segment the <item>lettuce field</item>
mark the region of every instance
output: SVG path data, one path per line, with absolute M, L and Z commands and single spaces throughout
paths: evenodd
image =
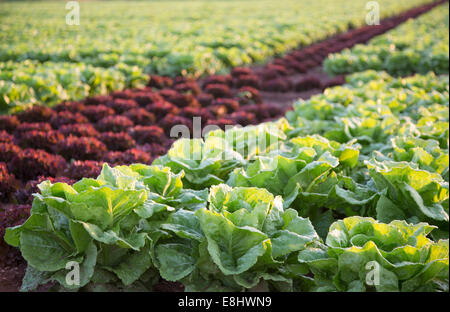
M 205 1 L 191 1 L 113 2 L 87 2 L 82 4 L 80 10 L 80 26 L 69 26 L 65 24 L 66 4 L 31 2 L 0 3 L 2 22 L 0 26 L 0 110 L 19 110 L 34 104 L 54 105 L 63 100 L 80 100 L 88 96 L 102 94 L 125 88 L 145 86 L 149 73 L 164 75 L 190 74 L 196 76 L 206 73 L 223 73 L 231 67 L 261 62 L 274 55 L 279 54 L 300 46 L 305 46 L 330 36 L 364 24 L 366 1 L 320 0 L 309 4 L 306 11 L 296 0 L 284 0 L 281 4 L 273 1 Z M 416 0 L 387 1 L 381 1 L 383 17 L 398 14 L 405 10 L 430 1 Z M 16 21 L 20 18 L 27 21 L 26 27 Z
M 449 292 L 449 9 L 447 1 L 411 0 L 366 2 L 362 1 L 185 0 L 152 1 L 75 1 L 80 24 L 68 24 L 66 2 L 36 1 L 0 1 L 0 292 L 140 292 Z M 370 24 L 374 13 L 378 21 Z

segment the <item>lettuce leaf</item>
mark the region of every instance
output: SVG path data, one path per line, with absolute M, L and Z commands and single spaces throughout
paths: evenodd
M 250 289 L 262 283 L 267 283 L 273 287 L 287 287 L 292 290 L 292 277 L 278 269 L 291 255 L 305 248 L 309 243 L 320 240 L 309 219 L 299 217 L 296 211 L 291 209 L 284 209 L 281 197 L 275 197 L 266 190 L 252 187 L 233 187 L 223 184 L 211 187 L 208 201 L 210 207 L 200 209 L 195 212 L 180 210 L 173 214 L 161 227 L 171 233 L 171 237 L 160 239 L 156 245 L 155 262 L 159 269 L 163 278 L 173 281 L 181 281 L 188 290 L 201 290 L 201 285 L 206 285 L 202 290 L 214 291 L 239 290 Z
M 449 245 L 448 240 L 433 241 L 426 237 L 435 227 L 425 223 L 409 224 L 404 221 L 393 221 L 388 224 L 379 222 L 373 219 L 355 216 L 343 219 L 332 224 L 326 240 L 326 245 L 320 244 L 312 245 L 299 253 L 298 257 L 300 262 L 308 264 L 315 276 L 316 283 L 314 290 L 364 291 L 436 291 L 448 289 L 449 271 L 448 267 L 449 263 Z

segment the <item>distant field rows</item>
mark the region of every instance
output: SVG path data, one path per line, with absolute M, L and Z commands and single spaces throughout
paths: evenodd
M 304 46 L 349 29 L 364 25 L 367 12 L 366 1 L 324 0 L 304 3 L 296 0 L 275 1 L 265 0 L 261 1 L 202 1 L 186 2 L 174 1 L 134 2 L 130 1 L 106 2 L 80 2 L 80 26 L 66 25 L 65 2 L 10 2 L 0 3 L 0 16 L 2 20 L 0 27 L 0 113 L 13 110 L 20 110 L 33 104 L 53 105 L 63 100 L 83 98 L 90 95 L 101 94 L 130 87 L 138 87 L 147 84 L 149 73 L 165 75 L 195 75 L 222 73 L 235 66 L 262 62 L 275 55 L 281 54 L 299 46 Z M 395 1 L 379 0 L 381 18 L 394 15 L 413 7 L 432 2 L 428 0 L 407 0 Z
M 351 49 L 347 49 L 340 53 L 330 55 L 324 64 L 325 71 L 332 74 L 344 74 L 372 69 L 377 70 L 384 70 L 395 75 L 406 75 L 414 73 L 426 73 L 430 71 L 440 74 L 448 73 L 449 69 L 449 11 L 448 2 L 435 8 L 419 18 L 411 20 L 383 35 L 375 38 L 365 45 L 359 44 Z

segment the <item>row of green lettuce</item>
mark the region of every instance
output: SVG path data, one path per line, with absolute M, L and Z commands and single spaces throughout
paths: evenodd
M 88 96 L 145 84 L 148 74 L 199 76 L 203 74 L 225 73 L 231 67 L 262 62 L 275 55 L 282 54 L 299 46 L 305 46 L 352 28 L 363 26 L 367 1 L 319 0 L 308 4 L 306 9 L 295 0 L 285 0 L 282 4 L 274 0 L 252 1 L 217 1 L 201 0 L 193 3 L 165 1 L 117 1 L 113 2 L 91 1 L 79 3 L 79 25 L 71 25 L 73 14 L 77 12 L 73 4 L 66 9 L 67 2 L 41 1 L 37 3 L 24 1 L 0 3 L 0 13 L 2 20 L 0 29 L 0 113 L 22 110 L 33 104 L 53 105 L 65 100 L 78 100 Z M 381 0 L 381 18 L 398 14 L 408 9 L 428 3 L 432 0 L 403 0 L 395 1 Z M 27 20 L 26 25 L 16 22 L 22 19 Z
M 395 75 L 406 75 L 414 73 L 426 73 L 433 70 L 436 74 L 444 74 L 449 72 L 449 11 L 448 2 L 435 8 L 421 17 L 407 22 L 384 35 L 378 36 L 365 45 L 359 44 L 352 48 L 339 53 L 330 55 L 324 63 L 324 70 L 332 74 L 343 74 L 363 71 L 368 69 L 383 70 Z
M 66 8 L 66 3 L 55 3 L 51 1 L 10 3 L 1 3 L 2 23 L 0 27 L 0 62 L 34 60 L 41 62 L 80 62 L 100 67 L 110 67 L 122 62 L 142 68 L 149 66 L 161 74 L 178 75 L 185 71 L 192 73 L 206 73 L 217 72 L 226 67 L 232 67 L 256 61 L 261 61 L 276 54 L 286 52 L 300 45 L 306 45 L 352 28 L 365 26 L 365 13 L 370 11 L 365 1 L 319 0 L 302 7 L 296 0 L 287 0 L 282 3 L 271 0 L 262 0 L 257 3 L 249 1 L 215 1 L 201 0 L 194 3 L 178 3 L 175 7 L 172 1 L 157 2 L 121 1 L 110 3 L 95 1 L 79 4 L 80 25 L 70 25 L 70 10 Z M 381 0 L 380 18 L 396 15 L 410 9 L 433 1 L 427 0 L 403 0 L 395 1 Z M 18 17 L 27 19 L 26 29 L 17 23 Z
M 11 62 L 0 63 L 0 113 L 11 113 L 23 110 L 35 105 L 56 105 L 62 101 L 73 100 L 81 100 L 94 95 L 105 95 L 114 91 L 130 88 L 146 87 L 150 77 L 136 66 L 132 66 L 122 63 L 108 68 L 96 67 L 82 63 L 62 63 L 48 62 L 41 64 L 36 61 L 27 60 L 19 63 Z
M 299 101 L 284 119 L 255 126 L 211 131 L 202 139 L 178 139 L 167 154 L 155 160 L 152 166 L 137 164 L 112 168 L 105 164 L 99 178 L 83 179 L 71 186 L 63 183 L 41 182 L 32 206 L 30 218 L 22 225 L 7 229 L 4 241 L 19 248 L 28 265 L 21 289 L 27 292 L 48 281 L 57 281 L 58 290 L 102 291 L 107 290 L 151 290 L 159 278 L 182 283 L 187 291 L 448 291 L 449 287 L 449 152 L 449 95 L 448 76 L 422 75 L 399 79 L 369 71 L 349 76 L 347 85 L 329 89 L 307 101 Z M 81 274 L 77 284 L 71 278 L 72 262 L 78 263 Z

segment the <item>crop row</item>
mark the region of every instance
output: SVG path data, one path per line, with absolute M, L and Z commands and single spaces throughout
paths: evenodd
M 165 4 L 117 2 L 105 4 L 97 2 L 81 3 L 82 23 L 78 26 L 63 25 L 63 4 L 40 2 L 38 6 L 33 3 L 25 5 L 18 3 L 0 4 L 0 9 L 5 12 L 0 29 L 0 113 L 19 111 L 34 104 L 54 105 L 64 100 L 79 100 L 89 96 L 101 94 L 126 88 L 141 86 L 147 82 L 149 74 L 172 76 L 180 75 L 225 74 L 230 68 L 245 64 L 259 63 L 274 55 L 279 55 L 300 46 L 306 46 L 353 28 L 361 27 L 363 23 L 365 1 L 352 2 L 323 0 L 310 4 L 307 15 L 294 0 L 287 0 L 281 5 L 267 0 L 256 9 L 252 3 L 216 3 L 211 7 L 202 7 L 201 13 L 196 8 L 204 2 L 199 0 L 196 4 L 178 4 L 180 8 L 164 11 Z M 431 2 L 427 0 L 389 1 L 380 1 L 382 19 L 399 13 L 408 9 Z M 269 90 L 292 89 L 286 82 L 273 81 L 265 83 L 264 88 Z M 17 30 L 17 12 L 29 22 L 27 30 Z M 411 17 L 434 5 L 434 3 L 409 11 Z M 300 72 L 311 65 L 307 60 L 296 67 Z M 125 15 L 115 19 L 117 12 L 131 14 L 130 22 Z M 108 34 L 98 32 L 102 27 L 109 29 Z M 97 16 L 97 7 L 101 7 L 102 17 Z M 324 19 L 318 16 L 333 16 L 334 20 Z M 390 25 L 374 26 L 373 31 Z M 152 19 L 152 28 L 148 24 L 148 19 Z M 342 41 L 331 52 L 336 52 Z M 122 24 L 127 19 L 127 28 Z
M 55 280 L 57 287 L 88 290 L 150 290 L 160 276 L 169 281 L 182 283 L 189 291 L 239 291 L 252 289 L 287 291 L 448 291 L 448 262 L 449 188 L 448 184 L 449 104 L 448 76 L 420 75 L 398 79 L 385 74 L 370 71 L 349 76 L 345 86 L 331 88 L 307 101 L 300 101 L 283 119 L 258 125 L 209 132 L 204 139 L 178 139 L 167 153 L 157 158 L 151 165 L 136 164 L 111 168 L 106 163 L 97 179 L 83 179 L 73 184 L 44 181 L 38 187 L 30 217 L 22 226 L 7 229 L 5 239 L 7 243 L 19 248 L 29 265 L 21 289 L 30 291 L 40 284 Z M 67 261 L 80 262 L 81 276 L 80 285 L 69 285 L 65 277 Z M 370 285 L 364 273 L 370 263 L 383 277 Z
M 238 124 L 242 125 L 255 124 L 281 115 L 284 111 L 271 105 L 262 105 L 258 91 L 250 87 L 235 89 L 221 82 L 230 80 L 232 76 L 222 77 L 212 77 L 210 81 L 204 82 L 203 89 L 194 81 L 155 76 L 152 82 L 153 87 L 111 93 L 109 96 L 94 96 L 78 102 L 64 102 L 52 108 L 41 106 L 35 106 L 18 114 L 9 116 L 0 116 L 0 211 L 1 217 L 0 232 L 10 225 L 21 224 L 28 215 L 33 193 L 38 191 L 37 185 L 43 181 L 74 183 L 78 179 L 98 176 L 104 161 L 113 164 L 151 163 L 154 158 L 166 152 L 173 140 L 170 136 L 171 126 L 183 124 L 192 129 L 192 117 L 201 117 L 203 125 L 212 124 L 222 127 L 226 125 Z M 6 246 L 2 238 L 0 242 L 0 261 L 9 268 L 6 275 L 13 280 L 23 272 L 23 259 L 16 249 Z
M 430 12 L 414 20 L 411 20 L 406 23 L 382 36 L 377 37 L 373 39 L 366 45 L 357 45 L 353 48 L 339 53 L 330 55 L 328 59 L 324 62 L 324 68 L 328 73 L 335 74 L 344 74 L 362 71 L 370 69 L 377 70 L 384 70 L 395 75 L 406 75 L 414 73 L 426 73 L 429 71 L 434 71 L 438 74 L 448 73 L 449 69 L 449 11 L 448 4 L 446 3 L 435 8 Z
M 0 161 L 5 163 L 9 172 L 0 184 L 0 200 L 27 203 L 22 198 L 33 191 L 33 187 L 22 187 L 27 184 L 33 185 L 42 177 L 77 179 L 88 176 L 95 177 L 99 172 L 102 162 L 113 164 L 150 163 L 157 156 L 165 153 L 173 140 L 170 136 L 171 128 L 176 125 L 186 125 L 192 134 L 193 117 L 200 117 L 203 125 L 216 125 L 221 126 L 239 124 L 243 126 L 279 117 L 284 110 L 269 104 L 262 105 L 258 90 L 246 85 L 246 78 L 240 74 L 244 69 L 236 68 L 231 76 L 212 76 L 200 87 L 195 81 L 183 78 L 173 79 L 155 76 L 151 83 L 152 87 L 115 92 L 108 96 L 91 97 L 79 102 L 64 102 L 52 108 L 37 105 L 16 115 L 0 116 Z M 19 194 L 14 195 L 13 189 L 18 189 Z
M 328 89 L 322 94 L 294 104 L 294 111 L 287 112 L 288 125 L 282 120 L 276 123 L 278 132 L 268 126 L 252 127 L 209 134 L 205 140 L 177 140 L 167 154 L 158 158 L 153 164 L 168 166 L 176 173 L 184 171 L 186 176 L 183 181 L 186 186 L 193 189 L 203 189 L 215 184 L 227 182 L 233 186 L 249 186 L 264 187 L 275 195 L 297 200 L 290 203 L 302 216 L 311 218 L 313 225 L 321 214 L 315 216 L 310 210 L 322 208 L 340 211 L 339 206 L 347 206 L 353 209 L 339 212 L 345 214 L 357 213 L 361 215 L 372 214 L 380 220 L 387 221 L 398 219 L 427 221 L 440 227 L 440 231 L 435 231 L 435 235 L 448 238 L 448 197 L 449 97 L 448 76 L 420 75 L 397 79 L 385 74 L 370 71 L 348 77 L 349 84 Z M 391 211 L 396 204 L 399 215 L 377 215 L 383 207 L 376 207 L 379 199 L 372 183 L 376 184 L 377 191 L 392 201 Z M 221 145 L 213 142 L 220 138 L 226 139 L 225 150 L 229 147 L 240 153 L 242 158 L 237 155 L 229 162 L 217 160 L 217 152 Z M 247 137 L 254 138 L 259 131 L 268 131 L 275 142 L 273 146 L 267 143 L 267 152 L 254 142 L 245 142 Z M 418 193 L 411 198 L 401 194 L 414 193 L 412 189 L 403 190 L 401 181 L 412 184 Z M 190 154 L 207 155 L 193 163 L 189 159 Z M 345 177 L 328 176 L 333 167 Z M 288 166 L 292 159 L 300 161 L 297 168 Z M 383 188 L 389 186 L 388 194 L 383 194 Z M 405 206 L 406 202 L 417 201 L 417 203 Z M 300 174 L 305 164 L 308 168 L 304 173 Z M 415 184 L 418 177 L 422 179 L 421 184 Z M 335 185 L 343 189 L 336 192 Z M 314 166 L 308 164 L 315 161 Z M 390 181 L 390 173 L 394 180 Z M 315 149 L 310 151 L 306 147 Z
M 43 62 L 51 61 L 62 62 L 79 62 L 100 67 L 111 67 L 120 62 L 144 68 L 150 61 L 159 60 L 167 65 L 180 68 L 164 68 L 164 66 L 152 65 L 163 70 L 155 73 L 166 75 L 182 74 L 182 70 L 215 73 L 222 67 L 237 66 L 256 61 L 261 61 L 270 56 L 287 51 L 300 45 L 307 45 L 351 28 L 363 27 L 365 20 L 366 2 L 357 0 L 350 4 L 345 1 L 320 0 L 309 5 L 307 12 L 296 1 L 287 0 L 282 4 L 271 1 L 264 1 L 258 6 L 245 1 L 234 3 L 221 2 L 206 6 L 203 0 L 194 4 L 180 3 L 175 7 L 170 3 L 158 3 L 118 2 L 111 4 L 93 2 L 80 4 L 80 27 L 64 25 L 64 4 L 43 2 L 39 5 L 31 3 L 21 4 L 2 4 L 1 8 L 4 13 L 1 36 L 1 61 L 22 61 L 28 59 Z M 431 1 L 404 1 L 393 2 L 387 1 L 379 1 L 381 18 L 386 18 Z M 18 13 L 29 22 L 25 31 L 15 23 Z M 198 59 L 201 66 L 193 66 L 192 59 Z M 108 29 L 108 34 L 99 29 L 100 26 Z M 165 60 L 173 56 L 173 61 Z M 191 55 L 182 55 L 188 51 Z
M 12 62 L 0 63 L 0 113 L 10 112 L 11 113 L 26 109 L 34 105 L 41 105 L 52 106 L 66 100 L 80 100 L 92 95 L 105 95 L 111 92 L 128 88 L 144 87 L 148 83 L 149 77 L 136 66 L 130 66 L 123 64 L 119 64 L 113 67 L 105 68 L 95 67 L 81 63 L 62 63 L 48 62 L 41 64 L 36 61 L 26 60 L 18 63 Z
M 367 42 L 372 38 L 380 35 L 406 21 L 419 15 L 438 4 L 433 2 L 433 4 L 410 10 L 394 17 L 386 19 L 379 25 L 366 26 L 351 30 L 345 33 L 337 35 L 299 50 L 295 50 L 275 59 L 264 66 L 258 66 L 251 69 L 241 70 L 245 83 L 250 86 L 265 92 L 277 92 L 281 93 L 290 92 L 296 92 L 298 93 L 313 90 L 323 90 L 329 87 L 346 83 L 343 75 L 335 77 L 327 81 L 323 82 L 309 72 L 317 66 L 321 66 L 323 61 L 331 54 L 352 47 L 357 44 Z M 296 77 L 299 74 L 300 78 Z

